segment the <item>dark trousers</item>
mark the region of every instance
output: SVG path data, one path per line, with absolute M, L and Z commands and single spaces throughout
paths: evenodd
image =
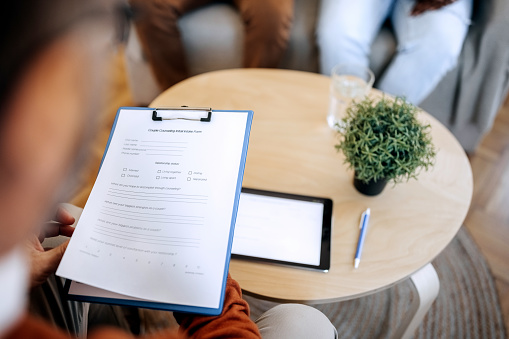
M 130 0 L 131 4 L 138 10 L 139 15 L 136 21 L 136 27 L 143 50 L 150 64 L 161 89 L 163 90 L 184 79 L 189 75 L 183 46 L 177 22 L 180 17 L 188 12 L 210 3 L 219 2 L 215 0 Z M 293 0 L 231 0 L 238 10 L 244 23 L 245 31 L 244 54 L 243 61 L 244 67 L 251 67 L 276 68 L 286 48 L 289 37 L 293 13 Z

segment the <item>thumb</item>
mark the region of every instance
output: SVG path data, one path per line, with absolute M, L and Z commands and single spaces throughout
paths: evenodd
M 31 255 L 31 286 L 34 287 L 43 284 L 49 276 L 55 272 L 58 266 L 67 247 L 68 241 L 55 248 L 42 252 L 34 250 L 30 251 Z
M 41 255 L 45 258 L 42 261 L 44 267 L 43 271 L 49 276 L 51 274 L 55 272 L 63 256 L 68 245 L 69 241 L 66 242 L 52 249 L 46 251 Z

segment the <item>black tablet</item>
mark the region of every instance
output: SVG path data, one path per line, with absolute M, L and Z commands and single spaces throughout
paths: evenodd
M 327 272 L 330 267 L 332 215 L 332 203 L 331 199 L 244 188 L 242 189 L 235 228 L 234 239 L 232 249 L 232 258 L 253 260 Z

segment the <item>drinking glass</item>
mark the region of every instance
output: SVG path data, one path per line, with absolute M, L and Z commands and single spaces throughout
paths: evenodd
M 336 124 L 341 120 L 347 107 L 351 104 L 353 100 L 360 101 L 368 94 L 372 87 L 375 78 L 373 73 L 369 68 L 359 64 L 339 64 L 333 68 L 331 76 L 332 77 L 330 89 L 330 94 L 329 109 L 327 117 L 327 121 L 329 126 L 334 129 Z

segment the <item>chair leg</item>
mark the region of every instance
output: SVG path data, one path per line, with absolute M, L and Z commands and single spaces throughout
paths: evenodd
M 421 269 L 413 274 L 410 278 L 417 291 L 417 296 L 412 302 L 411 308 L 395 333 L 393 337 L 406 339 L 412 337 L 416 329 L 421 322 L 438 295 L 440 287 L 438 276 L 431 263 L 425 266 Z

